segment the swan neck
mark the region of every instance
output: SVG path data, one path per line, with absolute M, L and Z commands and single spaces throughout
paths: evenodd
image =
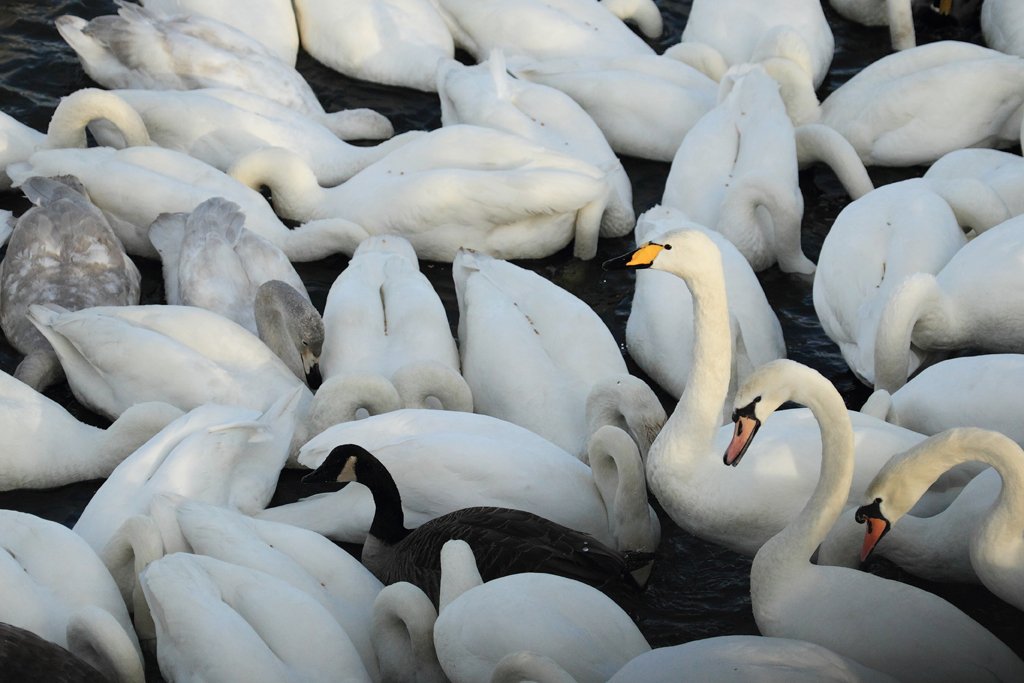
M 348 220 L 340 218 L 327 218 L 307 222 L 288 232 L 284 241 L 279 246 L 292 262 L 304 262 L 318 260 L 339 253 L 349 256 L 353 254 L 360 243 L 370 235 L 366 229 Z
M 852 199 L 858 199 L 874 189 L 873 184 L 863 162 L 850 142 L 832 127 L 818 123 L 808 123 L 795 128 L 795 135 L 798 163 L 802 167 L 819 162 L 826 164 L 831 169 Z
M 650 528 L 646 479 L 640 454 L 632 437 L 616 426 L 605 425 L 593 434 L 588 444 L 588 455 L 595 482 L 607 510 L 609 525 L 619 550 L 630 550 L 654 551 L 656 543 Z
M 374 601 L 372 624 L 372 638 L 381 674 L 381 679 L 387 681 L 413 681 L 422 680 L 423 672 L 440 670 L 433 641 L 433 630 L 437 617 L 437 611 L 424 592 L 411 584 L 401 582 L 384 587 Z M 443 678 L 432 678 L 429 680 L 443 680 Z
M 915 47 L 916 43 L 916 37 L 915 28 L 913 23 L 912 4 L 909 0 L 887 0 L 887 20 L 889 27 L 892 47 L 896 50 L 902 50 Z
M 109 92 L 91 88 L 78 91 L 63 98 L 52 116 L 48 127 L 46 143 L 48 147 L 53 149 L 70 148 L 83 148 L 87 146 L 86 128 L 89 123 L 98 119 L 105 119 L 116 126 L 124 139 L 127 146 L 143 146 L 152 144 L 144 122 L 140 115 L 121 98 Z
M 270 187 L 273 206 L 276 213 L 284 218 L 302 220 L 314 216 L 325 199 L 325 190 L 319 184 L 315 175 L 307 163 L 300 156 L 281 148 L 265 148 L 250 153 L 238 160 L 229 170 L 229 175 L 250 188 L 258 191 L 262 187 Z
M 875 389 L 882 389 L 893 393 L 907 382 L 910 370 L 912 338 L 916 324 L 926 315 L 933 320 L 943 316 L 942 305 L 942 293 L 934 276 L 928 273 L 918 273 L 910 277 L 897 287 L 884 309 L 877 328 L 874 352 Z

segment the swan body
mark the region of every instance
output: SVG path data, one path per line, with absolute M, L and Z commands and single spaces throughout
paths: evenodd
M 482 62 L 493 49 L 501 49 L 506 55 L 541 60 L 565 57 L 584 57 L 622 55 L 651 55 L 654 51 L 602 2 L 587 0 L 531 0 L 521 1 L 495 0 L 432 0 L 450 29 L 456 46 L 463 48 Z M 643 25 L 660 36 L 661 30 L 660 12 L 653 2 L 643 0 L 635 5 L 639 16 L 650 17 Z
M 437 608 L 421 589 L 407 582 L 399 582 L 383 587 L 374 602 L 373 611 L 372 638 L 377 650 L 382 681 L 407 681 L 411 683 L 449 683 L 438 661 L 433 641 L 433 630 L 437 615 Z
M 822 101 L 820 122 L 835 129 L 848 139 L 866 165 L 905 166 L 931 163 L 949 151 L 967 147 L 1009 147 L 1019 142 L 1024 89 L 1019 84 L 1024 76 L 1024 60 L 973 44 L 954 41 L 942 41 L 912 48 L 886 56 L 866 67 Z M 955 103 L 944 100 L 941 93 L 958 92 Z
M 311 117 L 258 94 L 223 88 L 202 88 L 189 90 L 120 89 L 109 92 L 86 88 L 78 93 L 103 93 L 120 100 L 125 108 L 141 117 L 154 144 L 185 153 L 225 172 L 246 153 L 268 146 L 286 147 L 299 155 L 307 162 L 321 184 L 328 187 L 339 184 L 392 149 L 420 135 L 419 131 L 412 131 L 373 146 L 363 147 L 350 144 L 344 139 L 367 138 L 388 138 L 394 132 L 390 122 L 369 110 L 349 110 L 351 124 L 343 136 Z M 100 145 L 125 148 L 121 128 L 98 119 L 88 126 Z
M 804 256 L 800 244 L 800 225 L 803 213 L 803 198 L 799 187 L 795 135 L 776 84 L 759 66 L 736 67 L 724 76 L 719 104 L 700 119 L 686 135 L 674 156 L 661 203 L 681 210 L 696 222 L 722 232 L 748 260 L 755 271 L 763 270 L 777 262 L 783 271 L 809 274 L 814 272 L 814 264 Z
M 303 48 L 318 61 L 347 76 L 362 80 L 430 92 L 435 91 L 434 68 L 439 61 L 454 58 L 454 42 L 448 27 L 430 0 L 349 0 L 341 2 L 326 0 L 296 0 L 295 9 Z
M 728 300 L 732 354 L 729 397 L 752 370 L 766 362 L 787 355 L 781 326 L 748 262 L 732 243 L 719 232 L 707 229 L 689 220 L 677 209 L 659 205 L 647 210 L 638 220 L 635 234 L 637 247 L 649 241 L 660 242 L 664 235 L 684 227 L 701 231 L 715 243 L 721 255 Z M 679 399 L 692 372 L 692 351 L 695 335 L 692 297 L 684 282 L 671 274 L 648 269 L 636 272 L 636 283 L 625 334 L 629 354 L 644 372 L 675 398 Z
M 769 440 L 758 443 L 764 449 L 754 463 L 763 463 L 764 469 L 730 472 L 721 467 L 714 455 L 723 452 L 733 433 L 729 427 L 719 427 L 730 378 L 728 311 L 720 257 L 713 241 L 700 231 L 685 229 L 663 235 L 661 243 L 650 243 L 606 265 L 665 270 L 685 280 L 693 298 L 695 334 L 691 372 L 681 398 L 648 452 L 646 467 L 648 485 L 671 518 L 688 532 L 750 556 L 792 519 L 813 488 L 817 471 L 812 458 L 822 445 L 814 416 L 805 410 L 786 411 L 773 421 L 777 429 Z M 832 419 L 856 419 L 858 437 L 854 501 L 888 457 L 921 440 L 923 436 L 870 417 L 845 413 Z M 963 482 L 958 480 L 943 483 L 951 488 Z
M 250 681 L 262 683 L 294 683 L 338 681 L 368 683 L 371 679 L 343 629 L 322 605 L 304 592 L 267 573 L 208 557 L 176 552 L 152 563 L 140 575 L 139 580 L 153 614 L 157 633 L 157 659 L 164 679 L 176 681 Z
M 295 155 L 276 147 L 247 154 L 230 171 L 232 176 L 251 188 L 270 186 L 275 209 L 284 217 L 300 220 L 340 218 L 356 224 L 372 234 L 395 233 L 409 239 L 421 259 L 450 262 L 459 247 L 473 248 L 503 258 L 538 258 L 555 253 L 575 238 L 574 255 L 585 259 L 594 257 L 602 214 L 612 192 L 606 172 L 576 158 L 557 153 L 515 135 L 492 129 L 462 124 L 434 130 L 402 146 L 335 188 L 321 188 L 309 168 Z
M 0 514 L 0 570 L 3 598 L 0 602 L 0 621 L 23 628 L 68 649 L 104 674 L 104 679 L 121 683 L 142 683 L 144 679 L 142 653 L 127 611 L 112 577 L 95 552 L 82 538 L 61 524 L 12 510 L 2 510 Z
M 829 0 L 829 4 L 842 16 L 850 21 L 869 26 L 888 26 L 892 48 L 896 50 L 904 50 L 916 46 L 916 33 L 913 21 L 913 9 L 915 5 L 924 5 L 929 4 L 924 0 Z
M 985 43 L 989 47 L 1008 54 L 1024 57 L 1024 7 L 1010 0 L 985 0 L 981 7 L 980 20 Z
M 1016 217 L 988 230 L 968 243 L 937 273 L 919 273 L 906 278 L 892 293 L 880 317 L 875 345 L 875 387 L 893 392 L 906 382 L 910 372 L 912 347 L 927 352 L 947 353 L 959 349 L 972 348 L 996 352 L 1018 352 L 1024 349 L 1024 343 L 1019 322 L 1024 319 L 1024 300 L 1015 294 L 1020 291 L 1019 264 L 1024 255 L 1024 218 Z M 992 301 L 990 292 L 1008 292 L 1007 296 Z
M 613 190 L 601 224 L 601 237 L 619 237 L 632 230 L 635 223 L 631 183 L 621 163 L 595 122 L 570 96 L 555 88 L 512 77 L 506 69 L 504 55 L 495 49 L 486 61 L 474 66 L 465 66 L 453 59 L 439 63 L 437 71 L 437 88 L 441 103 L 441 118 L 443 126 L 461 123 L 490 127 L 523 136 L 556 152 L 567 153 L 606 171 Z
M 570 56 L 534 61 L 509 57 L 508 69 L 517 78 L 555 88 L 567 94 L 587 112 L 602 131 L 608 143 L 617 154 L 667 162 L 671 161 L 684 137 L 698 120 L 716 104 L 717 83 L 697 69 L 676 59 L 659 55 L 622 55 Z
M 967 242 L 953 209 L 926 180 L 911 179 L 880 187 L 849 204 L 839 213 L 822 245 L 812 291 L 814 308 L 825 332 L 836 344 L 851 370 L 865 383 L 872 384 L 876 375 L 874 352 L 876 335 L 884 306 L 904 278 L 919 272 L 939 272 Z M 930 359 L 917 349 L 912 352 L 912 369 Z
M 148 239 L 148 227 L 161 213 L 190 212 L 202 202 L 214 196 L 220 196 L 238 205 L 246 216 L 246 227 L 276 245 L 293 261 L 315 260 L 340 251 L 350 253 L 367 234 L 363 228 L 344 220 L 320 221 L 289 230 L 261 195 L 213 167 L 181 152 L 155 147 L 131 147 L 120 150 L 101 148 L 46 150 L 35 153 L 25 162 L 7 167 L 16 185 L 34 175 L 48 176 L 70 174 L 79 178 L 94 203 L 106 212 L 116 233 L 129 254 L 159 259 L 159 254 Z M 122 189 L 127 186 L 134 187 L 133 192 L 127 197 Z
M 585 460 L 589 436 L 602 424 L 609 423 L 624 427 L 635 439 L 643 456 L 665 421 L 665 413 L 656 395 L 643 381 L 629 373 L 618 346 L 604 322 L 579 298 L 530 270 L 481 254 L 462 250 L 452 264 L 459 310 L 459 335 L 463 373 L 472 390 L 476 411 L 521 425 Z
M 15 376 L 40 391 L 64 376 L 60 364 L 50 345 L 29 320 L 26 314 L 30 305 L 52 303 L 75 309 L 104 305 L 133 305 L 139 302 L 141 276 L 136 266 L 127 255 L 103 214 L 89 199 L 80 183 L 74 177 L 36 178 L 27 179 L 20 187 L 37 204 L 19 218 L 8 243 L 5 256 L 0 266 L 0 324 L 8 341 L 25 356 L 15 372 Z
M 303 481 L 345 485 L 353 480 L 369 488 L 374 501 L 374 516 L 361 552 L 361 561 L 385 584 L 406 581 L 418 586 L 434 601 L 438 600 L 441 581 L 440 551 L 445 542 L 455 538 L 465 540 L 481 558 L 478 567 L 481 575 L 490 579 L 521 572 L 544 572 L 567 577 L 593 586 L 611 597 L 627 600 L 638 595 L 640 587 L 630 573 L 629 558 L 588 535 L 526 511 L 488 506 L 462 508 L 434 518 L 411 530 L 405 527 L 400 492 L 386 467 L 367 450 L 355 444 L 343 444 L 332 450 L 316 470 L 305 476 Z
M 489 506 L 526 510 L 590 535 L 619 550 L 653 551 L 660 537 L 660 525 L 647 501 L 642 466 L 634 444 L 626 434 L 610 425 L 599 429 L 592 439 L 590 453 L 591 468 L 559 447 L 519 426 L 484 415 L 451 411 L 404 409 L 330 427 L 303 445 L 299 457 L 300 463 L 315 469 L 338 444 L 355 443 L 370 451 L 387 467 L 402 493 L 403 515 L 410 527 L 416 527 L 433 518 L 464 507 Z M 265 510 L 258 517 L 305 526 L 339 541 L 363 543 L 372 520 L 374 506 L 368 488 L 351 484 L 340 491 Z
M 163 403 L 140 403 L 129 408 L 109 427 L 102 429 L 78 421 L 62 406 L 6 373 L 0 375 L 0 427 L 5 435 L 5 449 L 0 470 L 0 490 L 53 488 L 76 482 L 106 477 L 120 462 L 181 414 L 179 409 Z
M 838 518 L 847 499 L 853 475 L 853 432 L 849 424 L 837 419 L 830 432 L 822 431 L 821 471 L 815 490 L 800 514 L 756 553 L 751 568 L 751 597 L 755 621 L 763 635 L 809 640 L 901 680 L 1015 680 L 1024 675 L 1024 662 L 990 632 L 944 599 L 915 587 L 843 567 L 815 566 L 808 559 Z M 749 420 L 766 418 L 786 400 L 805 402 L 817 411 L 832 403 L 839 414 L 844 403 L 835 388 L 816 371 L 782 359 L 758 369 L 736 396 L 738 443 L 730 444 L 730 451 L 752 438 Z
M 168 17 L 185 14 L 200 14 L 232 26 L 257 40 L 287 65 L 295 66 L 300 39 L 291 2 L 287 0 L 259 0 L 255 2 L 231 0 L 146 0 L 142 4 L 148 9 Z
M 650 646 L 630 617 L 609 598 L 596 589 L 573 579 L 542 573 L 513 574 L 483 582 L 474 562 L 474 552 L 464 541 L 447 542 L 442 550 L 442 603 L 434 629 L 434 642 L 439 662 L 453 683 L 489 680 L 495 666 L 507 653 L 528 650 L 551 658 L 578 681 L 586 683 L 605 682 L 629 660 L 650 650 Z
M 885 532 L 878 536 L 878 525 L 895 525 L 930 483 L 947 469 L 960 463 L 975 460 L 990 464 L 1000 480 L 1001 488 L 994 490 L 992 484 L 965 488 L 960 496 L 970 496 L 980 514 L 973 524 L 961 522 L 956 526 L 947 525 L 942 537 L 969 538 L 970 562 L 982 583 L 1000 598 L 1019 609 L 1024 609 L 1024 528 L 1020 521 L 1024 480 L 1024 456 L 1019 445 L 1000 433 L 974 428 L 957 428 L 931 437 L 909 451 L 893 459 L 876 477 L 865 493 L 865 499 L 872 503 L 859 509 L 859 518 L 867 518 L 869 525 L 865 533 L 864 551 L 870 552 L 875 543 L 884 542 Z M 939 519 L 927 518 L 937 524 Z
M 404 408 L 439 407 L 443 409 L 473 411 L 472 392 L 461 374 L 458 352 L 443 304 L 427 278 L 419 269 L 419 263 L 412 245 L 399 235 L 374 235 L 361 243 L 347 266 L 331 286 L 324 309 L 325 343 L 321 359 L 321 374 L 325 379 L 361 373 L 375 374 L 394 384 Z
M 981 148 L 956 149 L 945 154 L 929 167 L 923 177 L 934 184 L 945 185 L 962 185 L 971 188 L 992 205 L 996 212 L 1004 206 L 1008 218 L 1024 213 L 1024 156 L 1007 151 Z M 983 184 L 984 188 L 979 191 L 972 185 L 975 180 Z M 970 226 L 980 230 L 992 226 L 987 224 Z M 987 196 L 984 187 L 993 194 Z M 950 184 L 943 181 L 955 181 Z

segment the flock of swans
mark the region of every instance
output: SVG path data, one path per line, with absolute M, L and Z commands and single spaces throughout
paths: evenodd
M 1024 123 L 1024 16 L 1015 0 L 819 0 L 691 0 L 680 37 L 666 38 L 667 0 L 116 0 L 96 3 L 96 16 L 46 19 L 93 83 L 61 96 L 43 132 L 0 112 L 0 191 L 19 200 L 17 215 L 0 211 L 0 327 L 17 360 L 0 377 L 0 493 L 103 480 L 68 526 L 20 510 L 0 509 L 0 668 L 48 681 L 293 681 L 563 683 L 654 681 L 1024 681 L 1022 653 L 938 594 L 861 569 L 870 555 L 928 581 L 977 584 L 1011 609 L 1024 610 L 1024 459 L 1019 392 L 1024 366 L 1024 161 L 1016 150 Z M 665 524 L 749 559 L 750 607 L 759 635 L 716 636 L 652 647 L 632 612 L 666 568 Z M 404 131 L 367 103 L 328 112 L 300 71 L 300 47 L 330 73 L 431 99 L 437 127 Z M 761 284 L 768 276 L 805 293 L 818 325 L 870 398 L 855 407 L 784 338 L 784 323 Z M 847 21 L 888 26 L 891 49 L 818 100 L 835 56 L 834 25 Z M 843 202 L 817 251 L 807 249 L 804 172 L 812 166 L 837 183 Z M 979 24 L 987 46 L 949 39 L 918 45 L 914 21 L 935 11 Z M 611 282 L 630 282 L 631 300 L 614 333 L 592 303 Z M 867 168 L 929 166 L 927 173 L 876 187 Z M 62 384 L 105 428 L 85 423 L 47 395 Z M 337 263 L 320 293 L 309 288 L 303 262 Z M 604 282 L 573 282 L 572 267 L 600 261 Z M 642 162 L 662 167 L 653 190 L 630 174 Z M 298 499 L 274 500 L 282 481 L 302 472 Z M 553 277 L 529 261 L 554 256 L 567 271 Z

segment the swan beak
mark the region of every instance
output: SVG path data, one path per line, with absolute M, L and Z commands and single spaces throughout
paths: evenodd
M 602 265 L 603 270 L 611 270 L 634 269 L 650 268 L 658 255 L 664 249 L 664 245 L 649 242 L 635 250 L 624 255 L 607 260 Z
M 746 452 L 761 424 L 760 420 L 750 415 L 734 415 L 734 434 L 725 452 L 723 459 L 724 464 L 735 467 Z
M 948 16 L 951 14 L 953 4 L 953 0 L 940 0 L 938 6 L 938 11 L 941 15 Z
M 880 510 L 880 499 L 876 499 L 873 503 L 859 508 L 855 514 L 855 518 L 858 523 L 865 523 L 867 527 L 859 559 L 862 563 L 866 561 L 877 544 L 891 528 L 891 524 Z

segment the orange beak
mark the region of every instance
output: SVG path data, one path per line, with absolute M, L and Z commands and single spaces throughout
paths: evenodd
M 734 423 L 734 434 L 724 454 L 723 461 L 725 465 L 736 466 L 748 448 L 761 423 L 757 418 L 750 416 L 735 416 Z
M 889 529 L 889 522 L 883 518 L 869 517 L 864 517 L 864 521 L 866 525 L 864 540 L 860 554 L 860 561 L 865 562 L 877 544 Z

